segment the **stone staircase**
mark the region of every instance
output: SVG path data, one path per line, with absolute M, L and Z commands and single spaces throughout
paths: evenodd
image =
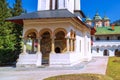
M 23 54 L 25 55 L 20 54 L 19 57 L 19 58 L 16 65 L 18 67 L 36 67 L 37 59 L 38 59 L 38 55 L 36 54 Z

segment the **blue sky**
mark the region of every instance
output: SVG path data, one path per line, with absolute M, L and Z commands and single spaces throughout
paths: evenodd
M 120 0 L 81 0 L 81 7 L 82 11 L 86 14 L 84 15 L 91 17 L 89 18 L 93 18 L 93 17 L 98 10 L 100 16 L 103 17 L 104 15 L 108 16 L 111 20 L 112 23 L 114 21 L 120 19 L 120 8 L 119 10 L 120 6 Z M 23 8 L 27 10 L 27 12 L 32 12 L 37 10 L 37 0 L 22 0 Z M 12 6 L 14 2 L 14 0 L 7 0 L 10 5 Z

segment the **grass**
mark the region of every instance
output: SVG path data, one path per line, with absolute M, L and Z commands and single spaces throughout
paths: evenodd
M 64 75 L 56 76 L 44 79 L 45 80 L 114 80 L 110 78 L 110 77 L 98 74 L 71 74 L 69 75 Z
M 107 69 L 106 74 L 107 75 L 113 78 L 113 80 L 120 80 L 120 57 L 110 57 L 109 60 Z

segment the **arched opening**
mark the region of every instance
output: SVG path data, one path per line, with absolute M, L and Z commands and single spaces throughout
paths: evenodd
M 117 55 L 118 57 L 118 54 L 119 50 L 117 49 L 116 48 L 114 53 L 116 57 Z
M 99 53 L 99 48 L 97 48 L 97 53 Z
M 47 31 L 45 31 L 41 36 L 42 40 L 41 38 L 41 45 L 42 59 L 42 64 L 48 64 L 49 60 L 49 55 L 51 51 L 51 38 L 50 40 L 51 37 L 49 32 Z
M 105 48 L 103 55 L 105 56 L 109 56 L 109 51 L 106 49 Z
M 56 39 L 55 37 L 55 46 L 58 51 L 58 47 L 57 49 L 58 45 L 59 47 L 60 52 L 59 50 L 60 54 L 61 53 L 66 51 L 67 50 L 66 45 L 65 33 L 62 31 L 58 31 L 55 35 Z
M 26 43 L 26 47 L 27 53 L 31 54 L 35 54 L 37 51 L 37 44 L 36 33 L 35 32 L 31 32 L 26 35 L 27 37 Z
M 61 53 L 61 51 L 59 47 L 56 47 L 55 50 L 56 53 Z

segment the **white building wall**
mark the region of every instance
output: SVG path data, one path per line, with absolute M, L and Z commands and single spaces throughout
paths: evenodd
M 92 47 L 92 55 L 95 56 L 104 56 L 103 53 L 104 55 L 104 51 L 106 48 L 109 52 L 109 56 L 115 56 L 115 50 L 118 49 L 119 49 L 120 44 L 120 40 L 102 40 L 100 41 L 95 41 L 93 46 Z M 97 48 L 99 48 L 99 52 L 97 52 Z
M 58 0 L 58 9 L 67 9 L 71 12 L 74 13 L 74 10 L 80 10 L 80 0 Z M 38 0 L 38 6 L 37 10 L 39 11 L 40 10 L 50 10 L 50 0 Z M 55 0 L 53 0 L 52 3 L 52 9 L 55 9 Z
M 50 8 L 49 9 L 50 4 L 50 0 L 38 0 L 38 5 L 37 9 L 38 11 L 41 10 L 49 10 Z
M 82 0 L 75 0 L 74 10 L 81 10 L 80 2 L 81 3 L 80 1 Z
M 74 0 L 69 0 L 68 3 L 68 7 L 67 8 L 70 12 L 74 13 Z

